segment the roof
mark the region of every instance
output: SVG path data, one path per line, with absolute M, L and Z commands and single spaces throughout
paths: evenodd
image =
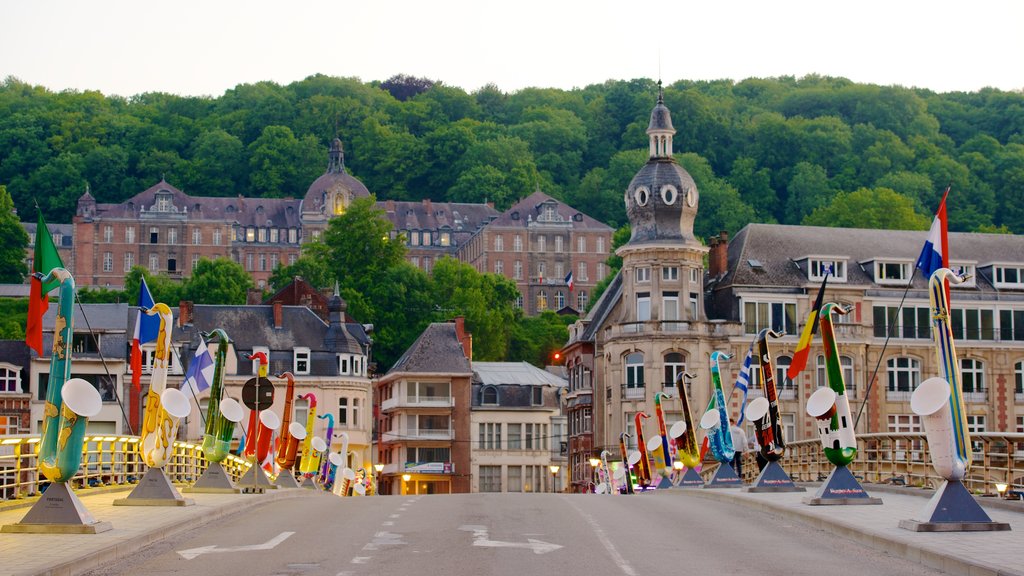
M 540 191 L 536 191 L 525 198 L 519 201 L 496 218 L 491 224 L 492 226 L 525 228 L 530 222 L 537 222 L 544 204 L 549 203 L 554 203 L 555 209 L 555 217 L 557 222 L 571 223 L 574 230 L 592 230 L 612 233 L 611 227 Z
M 472 366 L 474 374 L 474 383 L 478 382 L 483 385 L 548 385 L 558 387 L 567 386 L 567 381 L 547 371 L 536 367 L 526 362 L 474 362 Z
M 404 372 L 409 373 L 464 373 L 468 374 L 472 372 L 470 361 L 465 355 L 462 345 L 459 341 L 454 323 L 431 323 L 388 372 L 388 374 Z
M 73 245 L 73 238 L 74 226 L 71 224 L 59 224 L 47 223 L 46 225 L 51 234 L 60 234 L 60 244 L 56 247 L 61 248 L 71 248 Z M 21 222 L 23 227 L 33 239 L 38 226 L 36 222 Z
M 875 259 L 916 262 L 929 231 L 884 230 L 764 224 L 749 224 L 733 238 L 728 247 L 728 270 L 717 287 L 734 286 L 802 287 L 809 283 L 806 273 L 794 260 L 810 256 L 846 258 L 847 284 L 870 285 L 874 283 L 870 268 L 857 265 Z M 980 267 L 993 262 L 1024 263 L 1024 236 L 1016 235 L 950 232 L 949 236 L 951 267 L 959 263 L 973 263 Z M 976 280 L 977 290 L 994 292 L 990 279 L 983 274 Z M 925 288 L 928 280 L 916 274 L 913 288 Z
M 648 130 L 648 134 L 652 131 L 658 131 L 667 130 L 675 132 L 674 128 L 672 124 L 670 112 L 664 103 L 663 93 L 659 86 L 659 94 L 657 102 L 655 106 L 652 110 Z
M 468 235 L 476 231 L 498 217 L 499 213 L 490 204 L 474 203 L 436 202 L 425 200 L 418 202 L 390 200 L 376 203 L 376 208 L 383 210 L 386 218 L 391 222 L 395 230 L 443 230 L 455 233 L 464 232 Z
M 605 290 L 586 316 L 586 327 L 579 339 L 581 341 L 594 341 L 597 330 L 601 328 L 611 311 L 618 302 L 621 297 L 622 289 L 622 272 L 620 269 L 609 283 Z

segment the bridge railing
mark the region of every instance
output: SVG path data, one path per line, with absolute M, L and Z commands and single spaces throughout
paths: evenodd
M 849 468 L 861 481 L 922 487 L 938 487 L 943 479 L 935 473 L 928 451 L 927 439 L 923 433 L 875 433 L 857 435 L 858 455 Z M 975 433 L 971 435 L 974 458 L 964 484 L 974 493 L 995 493 L 995 484 L 1004 483 L 1014 492 L 1024 491 L 1024 433 Z M 819 439 L 788 443 L 782 465 L 795 481 L 812 482 L 825 479 L 834 467 L 825 456 Z M 743 480 L 749 482 L 755 481 L 758 471 L 754 452 L 746 452 L 743 456 Z M 707 480 L 718 466 L 710 465 L 701 470 Z
M 82 467 L 71 482 L 75 489 L 137 483 L 145 472 L 146 467 L 136 448 L 139 436 L 97 435 L 87 437 L 83 445 Z M 48 480 L 38 472 L 38 450 L 39 436 L 0 436 L 0 500 L 11 500 L 37 495 Z M 172 454 L 164 468 L 171 481 L 176 484 L 189 484 L 197 480 L 208 465 L 199 444 L 175 440 Z M 233 480 L 238 480 L 249 467 L 249 462 L 230 454 L 222 463 Z

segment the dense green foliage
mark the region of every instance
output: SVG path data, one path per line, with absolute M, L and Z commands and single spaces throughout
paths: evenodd
M 9 77 L 0 84 L 0 186 L 5 184 L 22 216 L 37 198 L 49 222 L 68 222 L 87 183 L 100 202 L 120 202 L 154 184 L 161 176 L 192 195 L 299 196 L 325 167 L 327 144 L 337 135 L 345 143 L 347 167 L 381 199 L 492 201 L 501 210 L 538 187 L 616 228 L 626 222 L 621 193 L 646 157 L 646 127 L 658 88 L 651 80 L 612 81 L 571 90 L 531 88 L 508 94 L 488 85 L 470 94 L 437 81 L 400 75 L 381 83 L 317 75 L 284 86 L 269 82 L 240 85 L 215 98 L 149 93 L 124 98 L 92 92 L 53 92 Z M 703 82 L 679 81 L 665 88 L 665 102 L 672 111 L 678 160 L 694 175 L 703 195 L 696 230 L 703 237 L 723 229 L 733 232 L 750 221 L 798 224 L 843 192 L 888 189 L 908 199 L 915 213 L 929 218 L 945 186 L 952 185 L 949 214 L 953 230 L 1005 229 L 1024 234 L 1024 94 L 988 89 L 973 93 L 938 94 L 927 90 L 859 84 L 840 78 L 809 76 Z M 887 226 L 889 222 L 868 221 L 862 225 Z
M 22 282 L 27 272 L 25 264 L 25 250 L 28 245 L 28 236 L 13 210 L 14 206 L 11 198 L 4 186 L 0 184 L 0 240 L 0 283 L 7 283 L 16 284 Z

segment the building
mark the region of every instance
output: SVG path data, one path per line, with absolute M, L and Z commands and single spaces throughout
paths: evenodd
M 682 419 L 675 381 L 684 370 L 697 376 L 686 390 L 692 410 L 699 411 L 710 399 L 709 358 L 714 349 L 730 353 L 734 361 L 722 365 L 723 385 L 730 390 L 747 351 L 759 330 L 772 327 L 783 335 L 770 341 L 778 390 L 781 422 L 787 441 L 816 438 L 815 421 L 805 413 L 806 400 L 816 387 L 825 385 L 824 357 L 819 338 L 814 341 L 807 369 L 792 383 L 784 377 L 826 268 L 836 271 L 827 284 L 826 300 L 850 306 L 851 314 L 835 317 L 838 347 L 859 432 L 919 432 L 922 424 L 909 407 L 910 394 L 923 379 L 940 374 L 932 341 L 925 279 L 915 278 L 901 310 L 899 306 L 927 232 L 866 230 L 750 224 L 730 240 L 724 232 L 704 246 L 692 233 L 700 195 L 691 177 L 671 159 L 673 124 L 660 96 L 649 122 L 650 158 L 626 189 L 625 200 L 633 236 L 616 253 L 623 258 L 622 268 L 588 314 L 572 326 L 563 352 L 569 376 L 567 405 L 573 490 L 585 490 L 581 475 L 588 459 L 608 450 L 617 457 L 620 434 L 627 433 L 635 444 L 635 415 L 642 411 L 654 417 L 653 395 L 662 391 L 675 397 L 664 404 L 668 423 Z M 973 274 L 973 279 L 953 289 L 952 317 L 970 431 L 1024 431 L 1024 307 L 1024 236 L 950 233 L 951 265 Z M 737 392 L 728 401 L 733 421 L 739 416 L 741 397 Z M 749 399 L 764 393 L 754 370 Z M 644 426 L 648 439 L 658 430 L 652 419 Z M 885 340 L 889 322 L 894 325 L 893 339 Z
M 24 341 L 2 340 L 0 344 L 0 435 L 28 434 L 31 430 L 31 406 L 30 371 L 30 350 Z
M 465 331 L 463 319 L 457 318 L 449 323 L 431 323 L 388 372 L 374 383 L 375 406 L 378 410 L 376 431 L 378 459 L 384 466 L 379 480 L 382 494 L 408 494 L 467 493 L 471 491 L 471 448 L 472 336 Z
M 569 473 L 566 469 L 567 442 L 565 417 L 561 407 L 566 385 L 565 379 L 524 362 L 473 362 L 471 427 L 472 435 L 472 492 L 540 492 L 563 491 Z M 550 470 L 552 465 L 559 467 L 553 475 Z
M 384 216 L 393 224 L 392 239 L 403 234 L 406 242 L 406 259 L 415 266 L 429 273 L 436 262 L 445 256 L 460 257 L 464 247 L 492 221 L 500 215 L 490 203 L 484 204 L 441 202 L 433 202 L 429 198 L 419 202 L 406 202 L 389 200 L 378 203 L 377 207 L 384 210 Z
M 609 254 L 613 230 L 608 226 L 541 192 L 537 191 L 518 202 L 488 224 L 458 251 L 459 259 L 471 264 L 480 272 L 490 272 L 506 276 L 514 281 L 521 296 L 517 304 L 528 315 L 536 315 L 545 310 L 559 311 L 569 306 L 578 311 L 585 310 L 594 286 L 607 275 L 606 261 Z M 570 273 L 574 285 L 570 287 L 568 281 Z
M 73 239 L 74 229 L 73 225 L 67 224 L 55 224 L 47 223 L 47 227 L 63 264 L 70 270 L 74 269 Z M 21 222 L 29 237 L 26 249 L 26 272 L 25 283 L 29 282 L 30 278 L 28 274 L 32 269 L 34 258 L 34 251 L 36 235 L 38 226 L 37 222 Z

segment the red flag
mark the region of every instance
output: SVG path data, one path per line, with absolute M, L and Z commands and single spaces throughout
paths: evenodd
M 42 357 L 42 318 L 48 309 L 48 293 L 60 283 L 56 281 L 51 281 L 44 286 L 39 278 L 33 277 L 31 283 L 29 305 L 26 326 L 26 344 Z M 47 275 L 52 269 L 64 267 L 47 226 L 40 211 L 38 215 L 32 272 Z
M 804 330 L 799 341 L 786 375 L 791 382 L 805 369 L 809 354 L 811 342 L 818 326 L 819 318 L 819 313 L 823 302 L 823 298 L 828 276 L 831 272 L 830 268 L 826 274 L 818 293 L 805 325 Z

